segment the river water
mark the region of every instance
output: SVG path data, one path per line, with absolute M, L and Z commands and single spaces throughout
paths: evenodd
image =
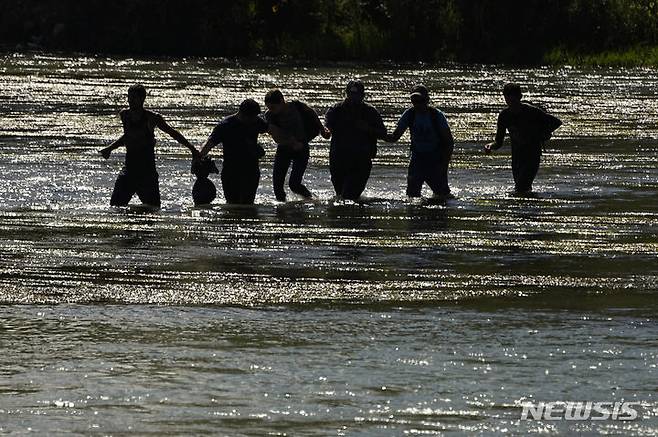
M 142 59 L 10 54 L 0 60 L 0 351 L 0 433 L 75 434 L 365 435 L 578 433 L 651 435 L 658 432 L 658 225 L 658 102 L 658 71 L 639 69 L 512 69 L 490 66 L 323 66 L 233 62 L 209 59 Z M 390 130 L 406 106 L 409 87 L 423 81 L 433 92 L 433 103 L 445 111 L 457 142 L 451 170 L 451 186 L 457 198 L 444 205 L 407 202 L 404 192 L 409 137 L 394 145 L 381 143 L 363 205 L 335 203 L 329 179 L 327 141 L 315 140 L 305 181 L 319 201 L 276 204 L 271 187 L 272 141 L 264 135 L 261 184 L 254 207 L 224 207 L 221 193 L 212 208 L 193 208 L 191 196 L 192 177 L 186 150 L 162 134 L 157 148 L 163 206 L 159 212 L 108 207 L 113 183 L 124 158 L 120 149 L 106 162 L 96 152 L 121 134 L 117 113 L 125 105 L 126 86 L 139 81 L 149 89 L 148 104 L 199 147 L 220 118 L 231 113 L 244 97 L 262 98 L 266 90 L 277 85 L 287 96 L 305 100 L 321 113 L 341 98 L 344 85 L 352 76 L 365 80 L 368 101 L 380 110 Z M 500 87 L 511 79 L 524 84 L 530 101 L 539 102 L 565 122 L 547 148 L 532 198 L 512 197 L 509 146 L 490 157 L 481 155 L 481 144 L 491 139 L 502 102 Z M 520 421 L 522 403 L 544 401 L 641 402 L 637 421 Z

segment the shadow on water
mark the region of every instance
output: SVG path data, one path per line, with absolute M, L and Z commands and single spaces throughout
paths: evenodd
M 282 203 L 275 205 L 275 216 L 278 223 L 289 223 L 298 226 L 303 226 L 308 224 L 310 218 L 312 217 L 313 213 L 305 203 Z
M 232 221 L 242 221 L 240 220 L 255 221 L 261 219 L 261 213 L 260 208 L 256 205 L 228 205 L 224 204 L 224 205 L 219 206 L 218 210 L 220 211 L 222 219 Z
M 419 231 L 426 231 L 439 232 L 448 230 L 451 213 L 450 209 L 444 206 L 434 207 L 429 207 L 418 205 L 408 205 L 403 211 L 404 216 L 407 217 L 408 229 L 410 232 Z

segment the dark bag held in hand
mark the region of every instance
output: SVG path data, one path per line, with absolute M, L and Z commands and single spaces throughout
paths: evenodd
M 192 195 L 195 206 L 209 204 L 216 198 L 216 188 L 212 181 L 208 178 L 209 174 L 213 173 L 217 174 L 219 171 L 214 161 L 208 157 L 205 157 L 201 159 L 194 161 L 191 168 L 191 173 L 197 176 L 197 177 L 192 190 Z

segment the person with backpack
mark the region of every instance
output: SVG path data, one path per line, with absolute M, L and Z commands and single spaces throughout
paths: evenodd
M 535 105 L 522 101 L 522 94 L 521 87 L 515 83 L 507 83 L 503 89 L 503 94 L 507 107 L 499 114 L 497 122 L 497 130 L 495 141 L 484 146 L 484 153 L 489 154 L 502 147 L 506 133 L 509 132 L 512 151 L 512 170 L 515 186 L 515 191 L 518 195 L 532 192 L 532 185 L 539 168 L 543 144 L 549 140 L 553 132 L 562 125 L 561 121 Z
M 386 142 L 397 142 L 405 131 L 409 128 L 411 137 L 411 154 L 408 171 L 406 195 L 412 198 L 420 197 L 423 183 L 427 183 L 436 197 L 445 199 L 451 196 L 448 180 L 448 168 L 454 146 L 454 140 L 445 115 L 439 110 L 429 105 L 430 101 L 428 89 L 423 85 L 415 85 L 412 90 L 410 97 L 413 106 L 405 111 L 400 118 L 394 132 L 385 137 Z
M 264 101 L 268 109 L 265 114 L 265 118 L 269 126 L 269 132 L 277 144 L 273 168 L 273 187 L 276 200 L 282 202 L 286 201 L 286 193 L 284 187 L 286 175 L 292 163 L 292 168 L 289 179 L 289 187 L 291 191 L 307 199 L 311 199 L 313 195 L 302 182 L 304 174 L 308 164 L 310 153 L 309 143 L 319 134 L 328 139 L 329 133 L 323 126 L 314 110 L 304 103 L 296 100 L 287 103 L 280 89 L 272 89 L 266 93 Z
M 331 181 L 338 198 L 350 200 L 358 202 L 369 178 L 372 167 L 372 160 L 377 154 L 377 139 L 383 139 L 387 132 L 381 116 L 374 107 L 364 102 L 365 94 L 364 84 L 359 80 L 352 80 L 346 85 L 344 101 L 337 103 L 328 110 L 325 116 L 326 125 L 331 135 L 330 156 L 330 167 Z

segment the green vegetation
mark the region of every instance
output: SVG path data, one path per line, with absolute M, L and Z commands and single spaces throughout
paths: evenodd
M 583 53 L 556 48 L 545 55 L 544 60 L 546 64 L 557 65 L 599 66 L 618 67 L 654 67 L 658 66 L 658 46 L 638 46 L 624 50 L 606 51 L 596 53 Z
M 17 48 L 148 55 L 183 55 L 235 57 L 282 56 L 306 59 L 372 61 L 386 59 L 398 61 L 449 61 L 522 64 L 557 63 L 623 65 L 658 65 L 658 0 L 243 0 L 239 1 L 221 0 L 13 0 L 0 2 L 0 44 L 6 51 Z

